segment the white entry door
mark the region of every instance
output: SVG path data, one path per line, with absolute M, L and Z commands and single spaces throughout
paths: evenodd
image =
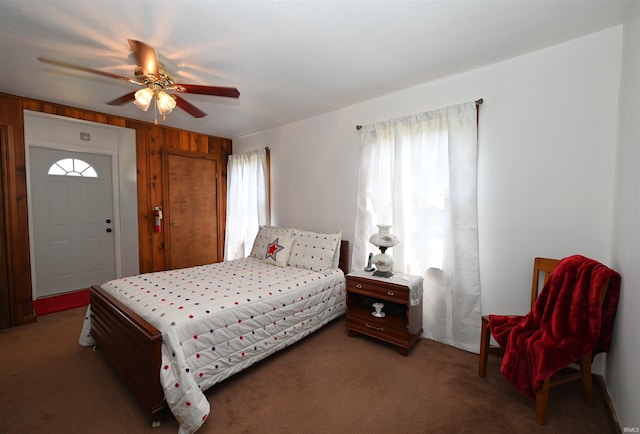
M 34 239 L 35 294 L 37 298 L 87 288 L 93 284 L 99 284 L 115 278 L 115 262 L 111 157 L 107 155 L 71 152 L 45 148 L 30 147 L 30 171 L 32 218 Z

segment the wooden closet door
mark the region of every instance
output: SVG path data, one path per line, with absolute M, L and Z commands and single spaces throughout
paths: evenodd
M 210 155 L 204 154 L 168 151 L 164 152 L 165 183 L 164 217 L 163 228 L 165 232 L 166 259 L 169 269 L 174 269 L 219 262 L 218 253 L 218 209 L 217 180 L 218 164 L 216 159 Z

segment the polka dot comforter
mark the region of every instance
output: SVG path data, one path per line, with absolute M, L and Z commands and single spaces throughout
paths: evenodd
M 346 287 L 344 273 L 337 268 L 319 272 L 289 266 L 281 267 L 268 264 L 258 258 L 241 259 L 184 269 L 144 274 L 110 281 L 101 286 L 162 332 L 162 365 L 160 376 L 168 406 L 180 424 L 180 433 L 193 433 L 204 423 L 210 412 L 209 403 L 202 392 L 215 384 L 299 340 L 346 312 Z M 86 315 L 80 342 L 83 346 L 94 344 L 88 333 L 90 329 L 90 315 Z

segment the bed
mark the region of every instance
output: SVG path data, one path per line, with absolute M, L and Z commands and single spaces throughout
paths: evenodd
M 203 392 L 215 384 L 296 342 L 345 313 L 346 277 L 349 270 L 349 242 L 341 239 L 341 233 L 325 234 L 286 228 L 261 227 L 248 258 L 184 269 L 142 274 L 91 286 L 91 297 L 80 338 L 81 346 L 96 345 L 122 377 L 151 416 L 154 423 L 159 423 L 160 412 L 168 407 L 179 422 L 181 433 L 194 433 L 209 416 L 210 406 Z

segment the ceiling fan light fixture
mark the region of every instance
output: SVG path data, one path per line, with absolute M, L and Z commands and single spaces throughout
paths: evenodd
M 163 91 L 159 91 L 157 95 L 157 107 L 158 111 L 161 115 L 165 115 L 172 112 L 172 111 L 176 106 L 176 100 L 170 95 Z
M 119 80 L 142 87 L 137 91 L 133 91 L 106 103 L 111 106 L 119 106 L 132 101 L 140 109 L 146 112 L 152 103 L 155 103 L 154 113 L 164 115 L 171 113 L 176 106 L 185 111 L 195 118 L 202 118 L 207 114 L 183 98 L 178 94 L 183 93 L 233 98 L 239 98 L 240 93 L 236 88 L 217 86 L 186 84 L 175 83 L 173 75 L 166 70 L 162 62 L 157 59 L 155 49 L 140 41 L 128 39 L 129 44 L 137 66 L 134 71 L 135 78 L 129 78 L 103 71 L 49 59 L 38 57 L 39 61 L 49 64 Z M 173 91 L 177 93 L 168 94 L 167 91 Z
M 143 111 L 147 111 L 152 101 L 154 96 L 154 92 L 149 88 L 145 88 L 137 91 L 134 96 L 134 104 Z

